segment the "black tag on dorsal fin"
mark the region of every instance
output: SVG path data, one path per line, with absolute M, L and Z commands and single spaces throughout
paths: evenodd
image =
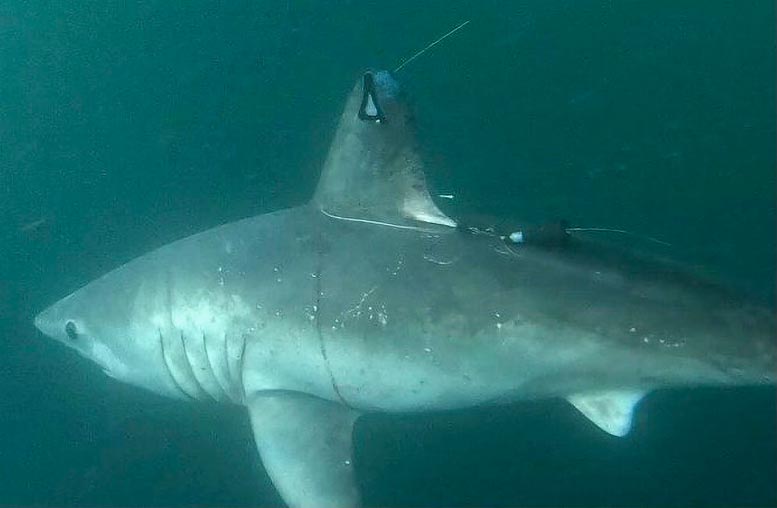
M 373 74 L 369 72 L 364 74 L 363 83 L 363 92 L 362 99 L 358 114 L 358 118 L 362 120 L 367 120 L 377 122 L 381 122 L 385 121 L 385 117 L 379 103 L 376 92 Z

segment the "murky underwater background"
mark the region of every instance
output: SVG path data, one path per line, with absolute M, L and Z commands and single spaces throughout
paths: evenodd
M 0 4 L 0 504 L 11 506 L 275 506 L 281 503 L 257 459 L 247 418 L 237 409 L 172 402 L 117 383 L 33 329 L 33 314 L 95 277 L 157 246 L 218 224 L 303 202 L 311 193 L 346 95 L 366 67 L 391 67 L 463 20 L 471 25 L 405 69 L 399 77 L 413 98 L 432 187 L 457 199 L 445 205 L 538 222 L 565 218 L 577 225 L 622 228 L 672 243 L 661 254 L 696 264 L 774 304 L 776 248 L 775 10 L 774 1 L 673 0 L 379 1 L 28 1 L 8 0 Z M 632 435 L 620 441 L 602 433 L 562 401 L 550 401 L 432 415 L 365 417 L 356 428 L 356 461 L 366 506 L 777 506 L 777 407 L 774 389 L 702 390 L 653 393 L 640 405 Z

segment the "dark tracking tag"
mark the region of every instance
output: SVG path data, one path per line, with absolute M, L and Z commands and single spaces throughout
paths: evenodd
M 498 237 L 511 244 L 521 244 L 539 246 L 547 248 L 562 248 L 568 245 L 571 237 L 568 231 L 569 223 L 565 220 L 547 223 L 537 226 L 529 226 L 515 229 L 515 224 L 500 223 L 494 219 L 486 221 L 464 221 L 459 217 L 458 228 L 463 231 L 473 234 L 482 234 Z
M 533 245 L 537 245 L 545 247 L 563 247 L 567 245 L 570 237 L 567 231 L 569 224 L 565 219 L 558 222 L 544 224 L 538 227 L 528 228 L 523 231 L 523 243 Z

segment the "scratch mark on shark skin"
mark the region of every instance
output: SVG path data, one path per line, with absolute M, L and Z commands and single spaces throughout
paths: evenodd
M 335 215 L 320 208 L 320 212 L 326 216 L 336 220 L 338 220 L 368 224 L 407 230 L 420 231 L 422 232 L 431 231 L 431 229 L 424 228 L 416 226 L 410 226 L 395 224 L 373 220 L 350 217 Z
M 499 254 L 504 256 L 520 258 L 522 255 L 508 245 L 504 244 L 505 245 L 498 245 L 494 247 L 494 251 Z
M 460 258 L 449 259 L 445 260 L 437 258 L 430 254 L 423 254 L 423 259 L 429 262 L 442 266 L 448 266 L 454 264 Z
M 323 254 L 320 248 L 317 257 L 317 265 L 315 269 L 315 282 L 314 286 L 315 296 L 315 304 L 313 308 L 313 312 L 315 317 L 315 328 L 319 343 L 320 352 L 327 370 L 333 390 L 339 401 L 348 408 L 352 407 L 345 399 L 342 394 L 338 385 L 328 357 L 325 341 L 321 327 L 321 297 L 323 292 L 322 283 L 322 273 L 321 266 Z M 324 214 L 330 216 L 327 212 L 321 210 Z
M 379 287 L 375 285 L 368 291 L 363 294 L 359 302 L 351 308 L 346 310 L 341 313 L 341 317 L 345 318 L 350 315 L 355 315 L 353 316 L 359 317 L 361 313 L 361 309 L 364 303 L 369 296 Z

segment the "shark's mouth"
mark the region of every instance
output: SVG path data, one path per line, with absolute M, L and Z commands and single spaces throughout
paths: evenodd
M 363 78 L 363 92 L 362 99 L 358 114 L 358 118 L 362 120 L 367 120 L 379 123 L 384 121 L 385 117 L 377 97 L 375 79 L 373 73 L 367 71 Z

